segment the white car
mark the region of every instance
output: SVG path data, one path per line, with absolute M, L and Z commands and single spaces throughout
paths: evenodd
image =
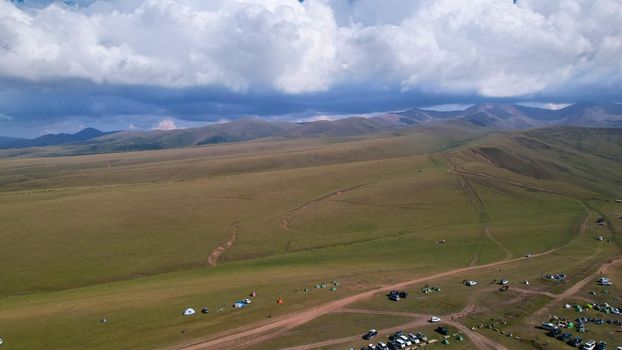
M 396 344 L 400 347 L 398 348 L 402 348 L 402 349 L 406 347 L 406 343 L 401 339 L 400 338 L 396 338 L 394 341 L 394 344 Z
M 558 328 L 557 326 L 552 323 L 543 323 L 541 326 L 542 329 L 550 331 Z
M 402 340 L 403 340 L 406 345 L 407 346 L 411 346 L 412 344 L 411 340 L 406 336 L 405 335 L 401 335 L 398 337 Z
M 585 343 L 584 344 L 582 349 L 585 350 L 593 350 L 595 347 L 596 346 L 596 342 L 594 340 L 590 340 Z
M 430 319 L 431 324 L 432 323 L 436 323 L 441 322 L 441 319 L 440 318 L 436 316 L 432 316 Z

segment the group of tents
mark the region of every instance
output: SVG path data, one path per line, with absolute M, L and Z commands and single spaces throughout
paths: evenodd
M 317 289 L 325 289 L 329 287 L 329 285 L 325 283 L 317 283 L 314 288 Z M 332 291 L 336 291 L 339 284 L 336 280 L 331 283 L 332 287 L 328 290 Z M 306 289 L 305 288 L 305 292 L 307 292 L 310 290 Z
M 252 302 L 252 300 L 248 298 L 240 300 L 236 301 L 232 304 L 233 309 L 234 308 L 243 308 L 245 307 Z M 190 307 L 184 310 L 183 313 L 184 316 L 190 316 L 196 314 L 196 310 Z M 204 306 L 201 310 L 202 313 L 205 314 L 209 313 L 209 308 L 205 307 Z M 253 298 L 258 294 L 254 291 L 253 291 L 249 293 L 249 297 Z M 283 302 L 281 298 L 276 302 L 279 303 L 279 304 Z M 221 311 L 222 309 L 218 310 Z

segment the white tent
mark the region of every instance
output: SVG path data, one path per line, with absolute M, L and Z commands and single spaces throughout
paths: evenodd
M 186 316 L 192 315 L 195 314 L 195 310 L 192 308 L 188 308 L 184 310 L 183 315 Z

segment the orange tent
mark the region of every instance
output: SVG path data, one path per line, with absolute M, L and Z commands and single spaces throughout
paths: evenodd
M 283 299 L 281 298 L 280 297 L 277 301 L 277 304 L 282 304 L 283 303 Z

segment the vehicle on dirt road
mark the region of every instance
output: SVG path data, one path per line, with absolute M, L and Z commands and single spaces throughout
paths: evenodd
M 367 333 L 363 335 L 363 339 L 368 340 L 372 339 L 378 335 L 378 331 L 375 329 L 370 329 Z

